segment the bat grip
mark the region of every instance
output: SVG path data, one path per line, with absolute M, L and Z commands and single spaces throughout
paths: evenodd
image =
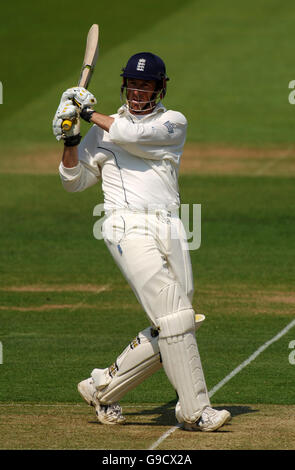
M 69 131 L 71 129 L 72 125 L 73 124 L 71 120 L 64 120 L 62 123 L 62 129 L 65 131 Z

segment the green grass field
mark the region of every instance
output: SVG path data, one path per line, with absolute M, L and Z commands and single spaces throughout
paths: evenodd
M 87 377 L 93 368 L 108 366 L 135 335 L 147 325 L 145 315 L 127 284 L 114 264 L 104 244 L 93 237 L 94 206 L 103 200 L 100 185 L 78 194 L 67 194 L 62 187 L 56 170 L 62 146 L 51 135 L 51 121 L 63 90 L 77 82 L 87 29 L 93 21 L 101 25 L 101 53 L 91 88 L 98 98 L 101 112 L 112 113 L 119 107 L 120 69 L 132 53 L 148 49 L 164 57 L 170 78 L 166 106 L 183 111 L 189 119 L 188 142 L 180 177 L 182 203 L 202 204 L 202 243 L 200 249 L 191 252 L 195 281 L 194 307 L 207 316 L 197 336 L 209 391 L 294 319 L 294 238 L 295 224 L 294 201 L 294 108 L 288 103 L 288 83 L 295 78 L 294 59 L 294 5 L 291 1 L 251 0 L 244 4 L 231 0 L 206 2 L 202 0 L 149 2 L 139 6 L 132 0 L 125 2 L 114 1 L 111 7 L 103 9 L 97 1 L 84 9 L 74 0 L 71 5 L 53 0 L 48 7 L 34 1 L 7 3 L 1 7 L 4 20 L 0 30 L 0 41 L 8 46 L 1 57 L 0 80 L 3 84 L 3 102 L 0 106 L 0 339 L 3 355 L 0 365 L 0 449 L 146 449 L 175 423 L 173 411 L 176 395 L 162 370 L 125 396 L 122 402 L 127 418 L 127 427 L 113 430 L 98 425 L 92 412 L 81 400 L 76 389 L 76 383 Z M 227 406 L 234 418 L 223 432 L 198 436 L 178 430 L 161 444 L 160 449 L 294 449 L 295 366 L 289 363 L 290 342 L 295 339 L 294 327 L 231 379 L 211 397 L 216 407 Z

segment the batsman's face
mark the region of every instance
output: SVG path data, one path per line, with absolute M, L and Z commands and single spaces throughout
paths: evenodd
M 154 94 L 156 86 L 156 80 L 151 80 L 128 79 L 127 84 L 127 98 L 130 112 L 137 115 L 140 114 L 148 114 L 153 110 L 156 98 Z

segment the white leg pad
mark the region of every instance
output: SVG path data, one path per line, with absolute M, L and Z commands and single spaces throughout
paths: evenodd
M 194 423 L 201 415 L 202 411 L 206 406 L 210 406 L 210 403 L 199 354 L 194 332 L 187 332 L 182 335 L 166 338 L 159 337 L 159 346 L 162 358 L 164 369 L 171 383 L 177 392 L 178 395 L 184 421 Z
M 102 403 L 109 404 L 119 401 L 126 393 L 134 388 L 162 367 L 161 359 L 158 342 L 158 335 L 153 328 L 148 327 L 137 335 L 137 336 L 128 346 L 110 367 L 103 369 L 94 369 L 91 374 L 98 392 L 97 397 Z M 201 314 L 195 314 L 195 329 L 199 328 L 205 319 L 205 316 Z
M 158 342 L 164 369 L 168 378 L 178 394 L 180 404 L 184 420 L 190 423 L 194 423 L 201 415 L 203 410 L 206 406 L 210 406 L 210 402 L 204 377 L 195 335 L 195 315 L 192 308 L 185 308 L 181 293 L 178 293 L 177 285 L 170 285 L 170 292 L 166 292 L 165 296 L 174 300 L 167 304 L 173 307 L 167 315 L 157 319 L 159 330 L 159 338 Z
M 139 333 L 136 337 L 121 354 L 114 363 L 109 368 L 103 369 L 94 369 L 91 374 L 94 380 L 97 391 L 97 397 L 99 401 L 105 404 L 110 404 L 118 401 L 129 391 L 138 385 L 162 367 L 161 363 L 158 344 L 158 332 L 149 327 Z

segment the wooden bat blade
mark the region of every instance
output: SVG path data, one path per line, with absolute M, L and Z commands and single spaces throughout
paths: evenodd
M 98 24 L 93 24 L 89 30 L 87 37 L 87 41 L 85 51 L 84 58 L 79 80 L 77 85 L 82 87 L 87 88 L 91 79 L 98 57 L 99 53 L 99 28 Z M 71 120 L 64 120 L 62 124 L 62 129 L 66 131 L 70 130 L 73 124 Z
M 83 63 L 79 80 L 78 85 L 87 88 L 94 70 L 97 60 L 99 52 L 99 47 L 98 43 L 99 37 L 99 27 L 97 24 L 93 24 L 88 32 L 87 41 Z

